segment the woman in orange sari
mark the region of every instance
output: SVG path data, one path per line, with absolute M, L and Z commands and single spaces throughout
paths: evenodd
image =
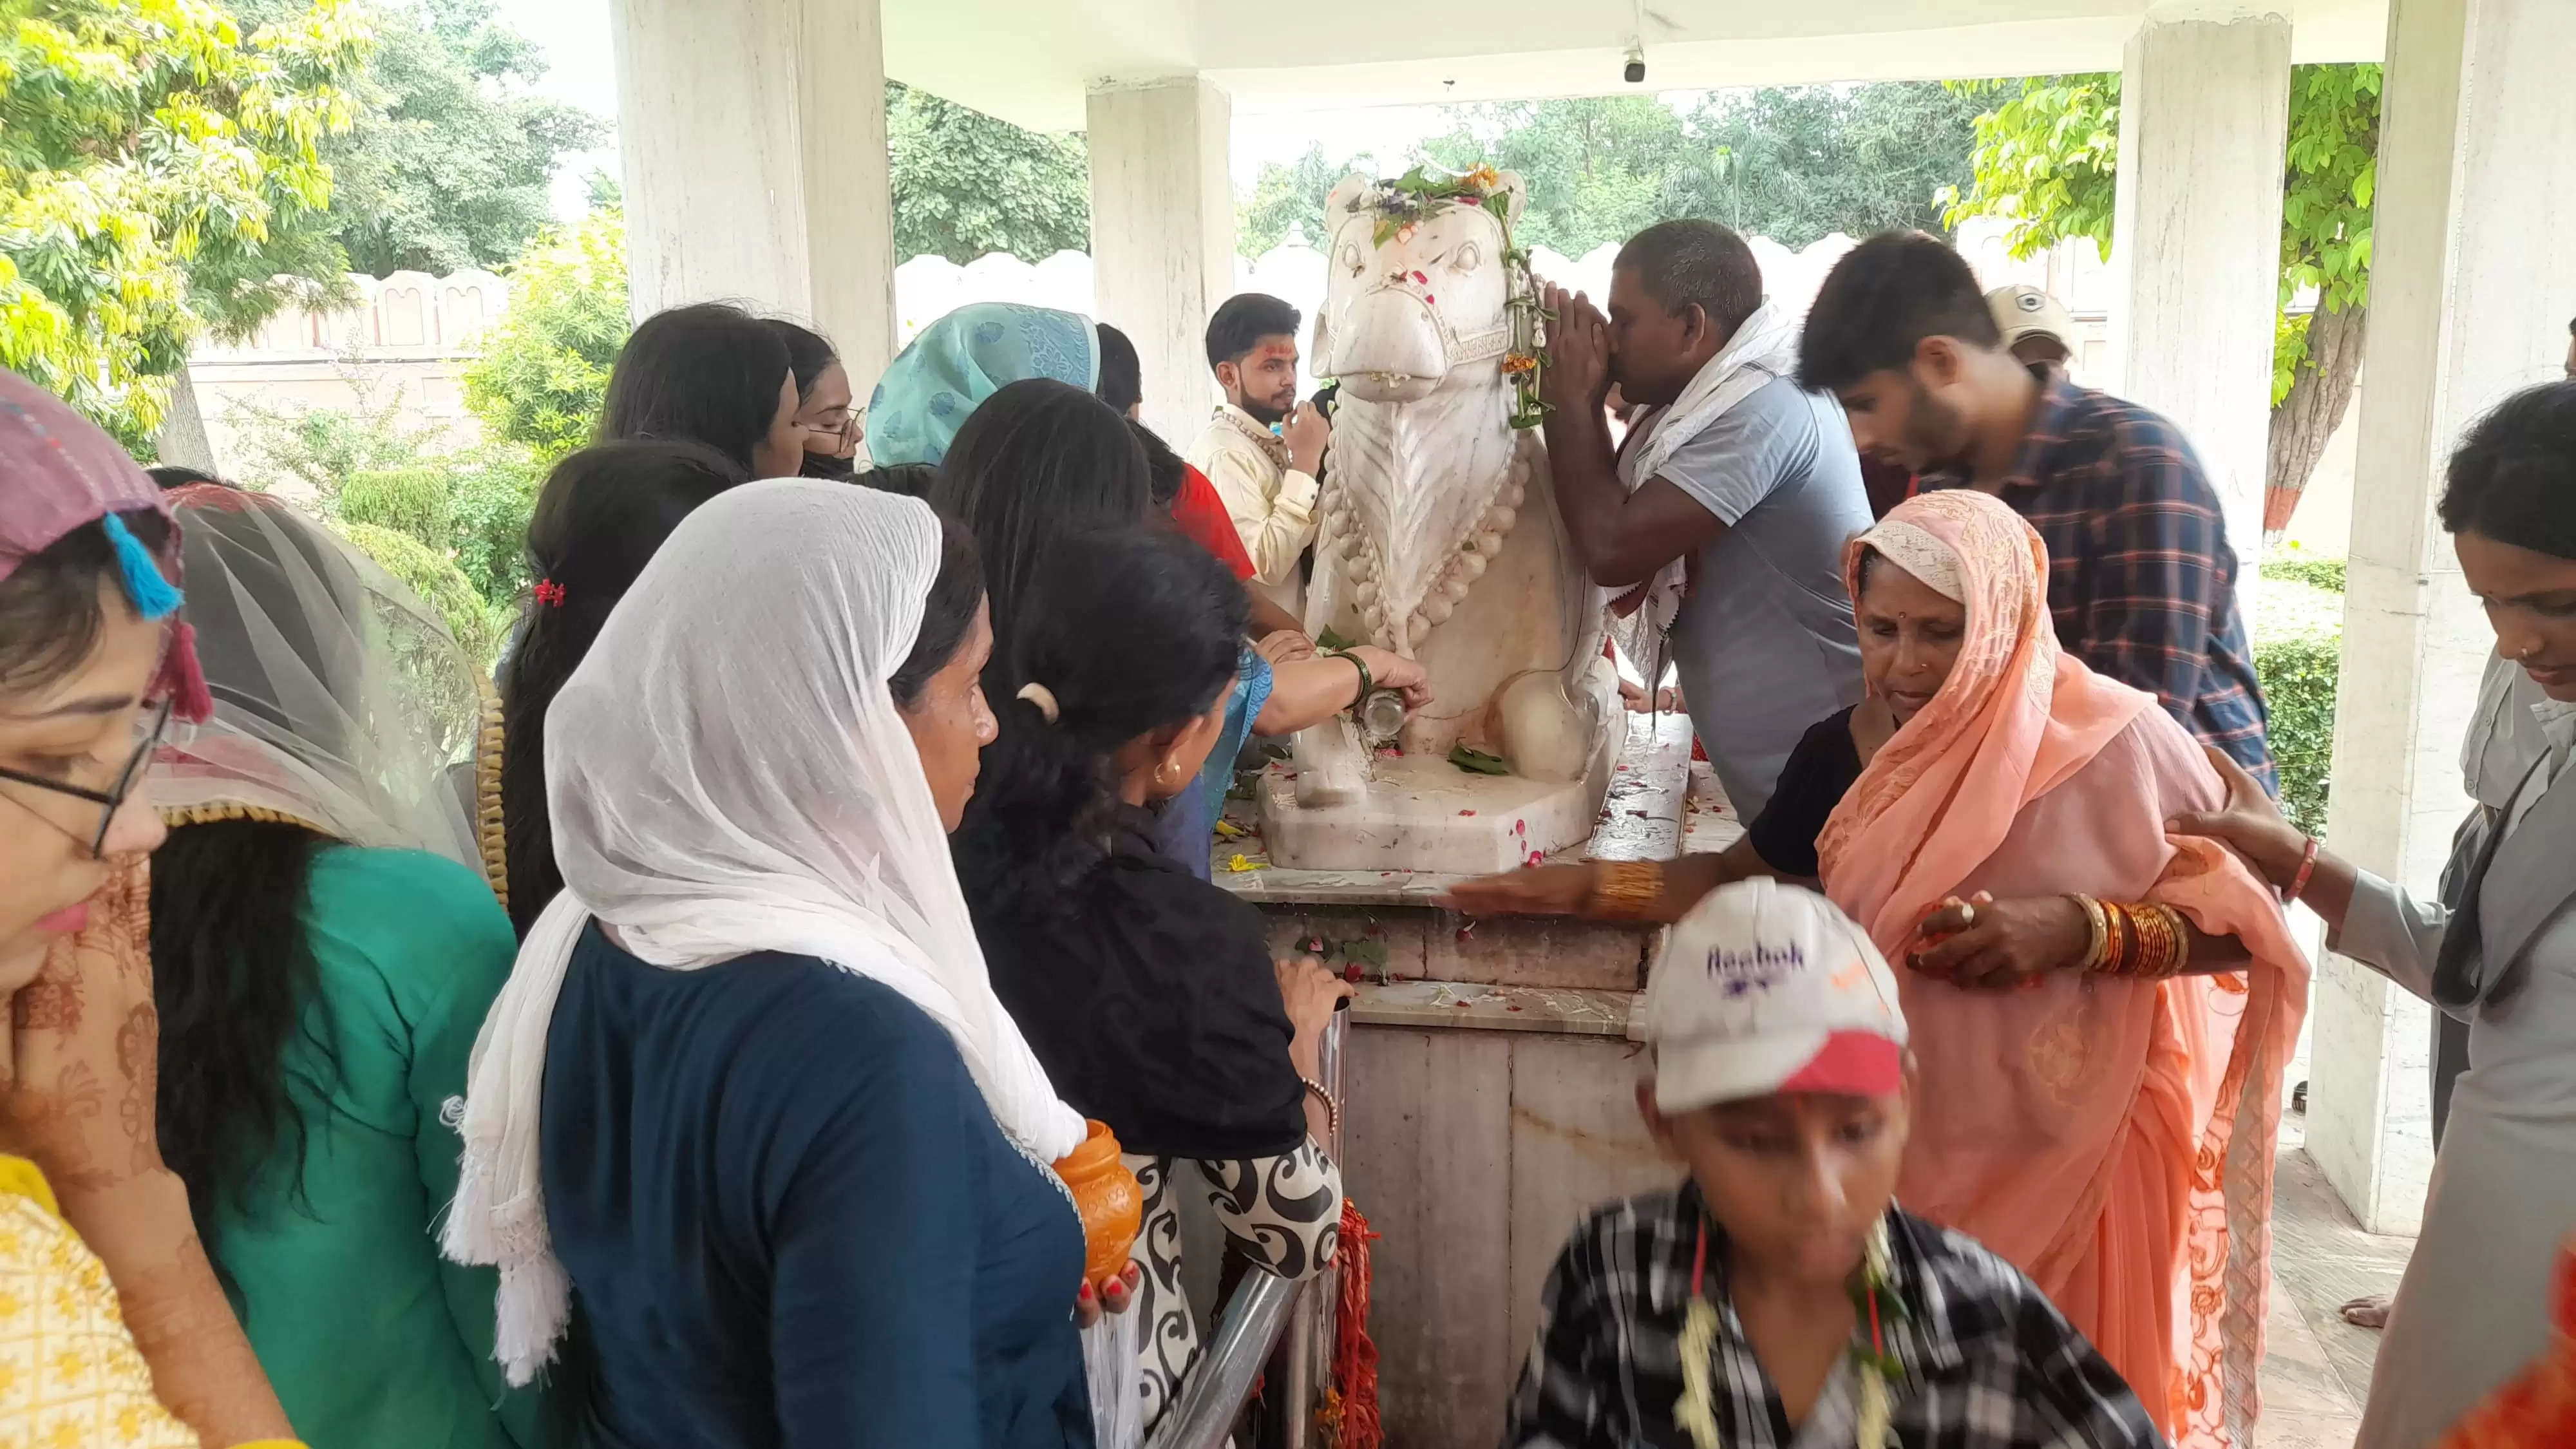
M 1459 884 L 1449 898 L 1462 911 L 1672 921 L 1724 879 L 1812 872 L 1894 963 L 1919 1065 L 1916 1118 L 1898 1194 L 1907 1209 L 1974 1236 L 2025 1271 L 2127 1379 L 2168 1436 L 2191 1449 L 2248 1445 L 2264 1316 L 2271 1164 L 2281 1081 L 2304 1007 L 2307 965 L 2284 932 L 2278 900 L 2232 855 L 2207 840 L 2166 836 L 2163 821 L 2225 799 L 2225 787 L 2193 740 L 2144 693 L 2100 676 L 2060 652 L 2046 606 L 2046 550 L 2035 532 L 1998 499 L 1961 488 L 1911 498 L 1850 545 L 1846 561 L 1870 697 L 1808 731 L 1762 819 L 1729 851 L 1672 861 L 1554 865 Z
M 1847 550 L 1846 579 L 1857 601 L 1872 570 L 1894 570 L 1862 612 L 1895 660 L 1872 685 L 1904 716 L 1827 819 L 1817 849 L 1825 891 L 1894 959 L 1911 963 L 1899 982 L 1919 1061 L 1919 1115 L 1898 1192 L 1909 1209 L 1971 1234 L 2027 1272 L 2123 1374 L 2179 1445 L 2248 1445 L 2264 1321 L 2272 1158 L 2281 1080 L 2303 1013 L 2308 966 L 2284 929 L 2277 897 L 2219 845 L 2164 833 L 2167 818 L 2223 800 L 2226 790 L 2197 743 L 2145 693 L 2095 674 L 2059 649 L 2047 607 L 2045 546 L 2028 524 L 1991 496 L 1959 488 L 1909 499 Z M 1924 615 L 1961 616 L 1954 663 L 1930 685 L 1908 671 L 1909 601 Z

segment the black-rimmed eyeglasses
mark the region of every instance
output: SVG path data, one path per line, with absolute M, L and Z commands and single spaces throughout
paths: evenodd
M 173 705 L 166 699 L 139 717 L 134 748 L 120 770 L 111 789 L 101 791 L 0 766 L 0 779 L 99 806 L 95 829 L 90 829 L 85 818 L 79 826 L 67 825 L 53 814 L 20 801 L 21 805 L 79 840 L 86 836 L 91 856 L 102 857 L 104 840 L 116 816 L 144 774 L 150 758 L 169 733 Z

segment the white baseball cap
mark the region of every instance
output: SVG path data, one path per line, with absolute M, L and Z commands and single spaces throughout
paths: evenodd
M 1887 1097 L 1902 1090 L 1907 1033 L 1894 976 L 1868 936 L 1829 900 L 1804 888 L 1759 876 L 1722 886 L 1699 902 L 1672 930 L 1646 985 L 1641 1034 L 1654 1051 L 1656 1104 L 1667 1114 L 1783 1092 L 1818 1092 Z
M 2025 284 L 2013 284 L 1993 289 L 1984 295 L 2007 350 L 2024 336 L 2048 335 L 2073 352 L 2077 345 L 2077 333 L 2072 317 L 2061 303 L 2041 288 Z

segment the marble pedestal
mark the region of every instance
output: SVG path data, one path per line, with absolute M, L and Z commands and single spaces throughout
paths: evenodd
M 1262 909 L 1274 955 L 1314 952 L 1362 979 L 1344 1049 L 1344 1187 L 1374 1229 L 1371 1332 L 1380 1352 L 1380 1408 L 1388 1442 L 1412 1449 L 1485 1449 L 1499 1439 L 1504 1405 L 1535 1328 L 1543 1280 L 1569 1229 L 1596 1203 L 1676 1182 L 1681 1170 L 1656 1153 L 1632 1099 L 1643 1058 L 1625 1033 L 1657 939 L 1653 929 L 1564 920 L 1464 918 L 1437 905 L 1459 874 L 1401 869 L 1304 870 L 1275 865 L 1255 807 L 1231 806 L 1239 836 L 1217 844 L 1214 880 Z M 1659 732 L 1637 719 L 1598 810 L 1562 858 L 1651 859 L 1722 849 L 1742 832 L 1702 766 L 1691 766 L 1688 720 L 1667 715 Z
M 1625 716 L 1616 713 L 1584 777 L 1568 782 L 1546 782 L 1514 776 L 1488 776 L 1460 769 L 1440 756 L 1384 756 L 1374 761 L 1371 782 L 1347 802 L 1300 804 L 1292 766 L 1276 765 L 1260 779 L 1257 816 L 1272 864 L 1302 871 L 1398 871 L 1415 875 L 1471 876 L 1513 869 L 1586 842 L 1604 820 L 1602 810 L 1627 743 Z

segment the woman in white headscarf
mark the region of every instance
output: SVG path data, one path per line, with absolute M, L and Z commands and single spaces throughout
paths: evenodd
M 771 480 L 724 493 L 682 521 L 645 569 L 549 709 L 546 777 L 562 890 L 533 927 L 478 1043 L 462 1124 L 467 1157 L 445 1244 L 452 1257 L 500 1266 L 498 1358 L 515 1383 L 549 1364 L 578 1302 L 593 1363 L 588 1432 L 615 1444 L 1089 1446 L 1093 1436 L 1073 1309 L 1083 1286 L 1083 1229 L 1049 1164 L 1084 1136 L 991 991 L 946 847 L 995 726 L 976 683 L 992 644 L 972 542 L 917 501 L 832 483 Z
M 506 1394 L 491 1359 L 493 1274 L 441 1261 L 431 1234 L 456 1185 L 456 1138 L 439 1120 L 443 1102 L 461 1090 L 475 1032 L 510 971 L 516 940 L 482 868 L 479 836 L 448 776 L 480 754 L 481 674 L 425 604 L 349 545 L 273 498 L 206 483 L 165 495 L 181 525 L 188 590 L 180 619 L 192 630 L 215 710 L 184 742 L 164 742 L 145 787 L 171 831 L 151 870 L 151 956 L 161 1029 L 158 1121 L 165 1159 L 185 1184 L 198 1231 L 230 1284 L 252 1344 L 293 1423 L 314 1442 L 386 1449 L 539 1449 L 555 1440 L 538 1394 Z

